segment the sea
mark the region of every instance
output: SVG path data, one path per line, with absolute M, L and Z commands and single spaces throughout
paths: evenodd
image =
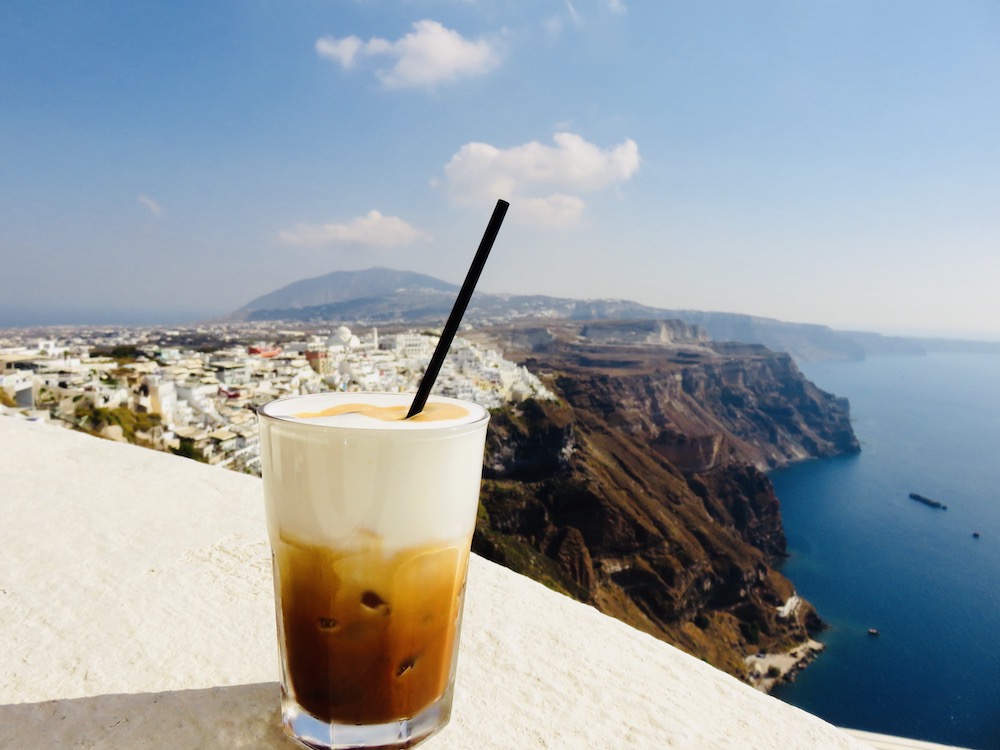
M 771 477 L 781 504 L 790 555 L 781 570 L 830 626 L 819 637 L 827 649 L 791 683 L 777 687 L 773 695 L 837 725 L 980 750 L 1000 750 L 1000 354 L 932 353 L 922 356 L 874 356 L 863 361 L 802 364 L 801 369 L 819 388 L 849 399 L 854 430 L 863 448 L 857 455 L 811 461 L 773 472 Z M 941 502 L 947 509 L 933 508 L 909 498 L 911 491 Z

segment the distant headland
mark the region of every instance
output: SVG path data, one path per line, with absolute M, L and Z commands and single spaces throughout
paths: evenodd
M 874 355 L 923 355 L 933 351 L 955 351 L 1000 354 L 1000 342 L 888 336 L 876 333 L 837 330 L 823 325 L 795 323 L 745 314 L 651 307 L 624 299 L 576 299 L 537 295 L 492 294 L 477 290 L 466 314 L 466 321 L 475 325 L 510 323 L 515 320 L 544 319 L 597 320 L 678 320 L 701 327 L 711 340 L 763 345 L 774 351 L 789 353 L 799 362 L 834 360 L 861 360 Z M 382 325 L 388 321 L 407 324 L 440 323 L 446 318 L 458 286 L 424 274 L 381 268 L 352 271 L 337 271 L 321 276 L 300 280 L 250 301 L 226 318 L 234 320 L 355 321 Z

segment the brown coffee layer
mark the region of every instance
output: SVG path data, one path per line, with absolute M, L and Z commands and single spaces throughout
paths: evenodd
M 453 651 L 462 604 L 470 543 L 447 547 L 432 545 L 385 554 L 375 542 L 366 550 L 346 552 L 279 541 L 274 546 L 280 619 L 285 645 L 286 677 L 296 702 L 322 721 L 352 724 L 372 724 L 411 718 L 440 698 L 447 687 L 453 666 Z

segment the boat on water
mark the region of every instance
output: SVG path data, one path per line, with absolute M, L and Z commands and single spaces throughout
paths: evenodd
M 947 506 L 938 501 L 915 492 L 910 492 L 908 497 L 912 499 L 934 508 L 938 508 L 943 510 L 947 510 Z
M 869 628 L 867 632 L 871 636 L 876 637 L 880 635 L 880 633 L 878 629 L 874 628 Z

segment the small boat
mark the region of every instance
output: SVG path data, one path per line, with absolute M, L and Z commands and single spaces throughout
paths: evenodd
M 869 628 L 867 632 L 871 636 L 872 636 L 876 637 L 880 635 L 880 633 L 878 629 L 874 628 Z
M 942 509 L 943 510 L 947 510 L 947 505 L 935 500 L 915 492 L 910 492 L 908 497 L 930 507 Z
M 980 532 L 977 531 L 972 533 L 973 538 L 978 539 L 980 538 Z

